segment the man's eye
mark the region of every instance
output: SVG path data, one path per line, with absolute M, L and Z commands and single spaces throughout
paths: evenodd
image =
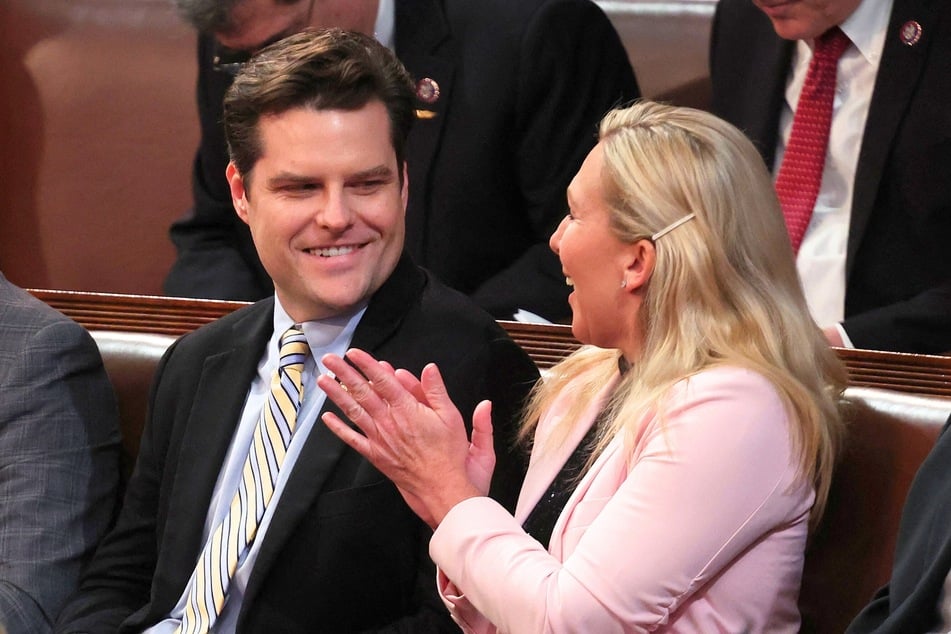
M 295 183 L 282 188 L 286 191 L 292 193 L 298 192 L 300 193 L 304 193 L 313 191 L 317 189 L 317 185 L 313 183 Z
M 384 185 L 384 181 L 380 180 L 368 180 L 366 181 L 360 181 L 354 185 L 355 189 L 360 192 L 370 192 L 374 191 L 378 189 Z

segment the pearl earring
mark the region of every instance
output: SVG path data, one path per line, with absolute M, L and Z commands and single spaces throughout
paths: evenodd
M 624 280 L 622 279 L 620 286 L 621 288 L 625 288 L 627 284 L 626 280 Z

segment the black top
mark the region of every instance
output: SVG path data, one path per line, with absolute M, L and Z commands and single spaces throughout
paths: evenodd
M 575 488 L 583 475 L 583 471 L 596 442 L 597 430 L 604 416 L 605 409 L 599 413 L 596 421 L 568 459 L 545 493 L 528 516 L 522 526 L 525 531 L 548 549 L 554 526 Z
M 525 531 L 548 549 L 554 526 L 574 490 L 581 479 L 597 442 L 598 430 L 605 421 L 610 401 L 598 413 L 593 424 L 564 465 L 547 490 L 526 519 L 522 526 Z M 619 370 L 622 376 L 629 370 L 630 366 L 623 356 L 618 359 Z

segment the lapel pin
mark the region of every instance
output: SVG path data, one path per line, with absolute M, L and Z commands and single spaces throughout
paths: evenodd
M 420 109 L 416 109 L 415 114 L 416 118 L 423 120 L 432 119 L 436 117 L 437 113 L 431 110 Z
M 899 34 L 902 43 L 909 47 L 917 44 L 921 37 L 922 33 L 922 27 L 917 21 L 909 20 L 902 25 L 900 29 Z
M 440 93 L 440 89 L 438 83 L 434 80 L 425 76 L 416 83 L 416 95 L 421 101 L 427 104 L 433 104 L 439 99 Z

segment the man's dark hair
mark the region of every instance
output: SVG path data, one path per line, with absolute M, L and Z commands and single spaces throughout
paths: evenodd
M 402 179 L 406 139 L 414 119 L 414 86 L 407 71 L 391 51 L 371 37 L 358 33 L 335 28 L 320 30 L 308 30 L 288 37 L 262 50 L 239 72 L 224 98 L 224 128 L 231 159 L 241 174 L 247 177 L 262 153 L 258 124 L 262 116 L 282 113 L 295 108 L 357 110 L 374 100 L 382 102 L 389 115 L 391 139 Z

